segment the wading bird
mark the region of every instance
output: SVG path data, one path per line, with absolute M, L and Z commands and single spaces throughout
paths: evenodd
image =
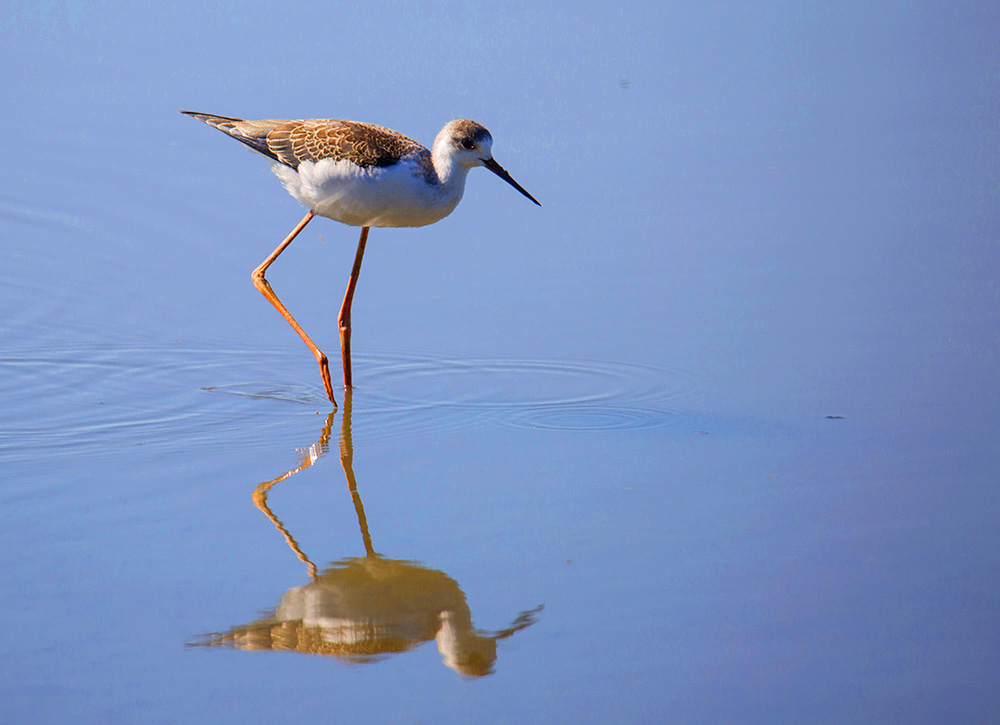
M 396 131 L 372 124 L 330 119 L 290 120 L 246 120 L 188 111 L 180 111 L 218 129 L 272 160 L 272 171 L 279 177 L 288 192 L 310 210 L 269 256 L 252 273 L 253 283 L 303 339 L 318 361 L 326 394 L 336 408 L 326 357 L 280 301 L 265 278 L 265 272 L 316 214 L 362 228 L 358 247 L 338 320 L 340 335 L 345 388 L 352 387 L 350 346 L 352 302 L 370 227 L 414 227 L 432 224 L 451 214 L 461 200 L 468 171 L 475 166 L 485 166 L 537 205 L 541 204 L 523 188 L 492 158 L 492 136 L 484 126 L 468 119 L 450 121 L 438 134 L 431 151 Z

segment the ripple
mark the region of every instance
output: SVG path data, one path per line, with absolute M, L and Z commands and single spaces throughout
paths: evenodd
M 634 400 L 658 399 L 689 393 L 694 379 L 688 372 L 620 362 L 588 361 L 503 360 L 477 358 L 377 357 L 364 360 L 372 386 L 386 400 L 422 404 L 446 403 L 476 406 L 491 406 L 500 403 L 519 406 L 595 402 L 627 397 Z
M 201 347 L 180 344 L 116 345 L 105 343 L 58 349 L 41 349 L 0 357 L 0 393 L 9 411 L 0 434 L 0 453 L 27 461 L 41 450 L 120 450 L 122 446 L 143 445 L 178 451 L 224 439 L 252 445 L 271 439 L 297 416 L 292 408 L 260 408 L 263 401 L 327 411 L 328 404 L 318 379 L 310 383 L 281 381 L 290 369 L 298 370 L 301 356 L 294 350 L 279 352 Z M 360 381 L 353 394 L 354 433 L 373 439 L 487 427 L 574 431 L 614 431 L 676 427 L 693 419 L 679 407 L 679 400 L 693 389 L 695 377 L 684 371 L 615 362 L 475 359 L 410 355 L 375 355 L 356 358 Z M 263 381 L 229 382 L 247 367 L 249 359 Z
M 680 412 L 653 408 L 600 406 L 586 406 L 566 405 L 531 408 L 511 417 L 509 422 L 512 426 L 520 428 L 571 431 L 619 431 L 677 427 L 690 417 Z
M 271 400 L 303 404 L 311 406 L 326 405 L 328 399 L 323 395 L 317 395 L 316 388 L 303 385 L 280 384 L 261 382 L 248 382 L 246 383 L 201 386 L 201 389 L 207 392 L 217 393 L 258 400 Z
M 430 356 L 375 356 L 364 359 L 358 367 L 365 371 L 361 394 L 371 398 L 367 407 L 398 415 L 383 416 L 381 430 L 417 427 L 426 430 L 463 426 L 471 423 L 533 429 L 576 431 L 621 430 L 678 426 L 690 417 L 677 408 L 677 400 L 691 393 L 695 386 L 695 377 L 687 371 L 608 361 L 567 361 L 434 358 Z
M 94 344 L 65 349 L 39 349 L 0 358 L 0 392 L 9 410 L 22 412 L 5 416 L 0 434 L 0 452 L 19 459 L 38 455 L 39 451 L 120 450 L 122 446 L 143 445 L 182 451 L 196 444 L 211 444 L 223 429 L 236 427 L 247 442 L 264 440 L 279 422 L 260 419 L 259 413 L 217 395 L 215 403 L 200 390 L 213 377 L 232 374 L 234 354 L 245 357 L 246 353 L 175 345 L 119 346 Z

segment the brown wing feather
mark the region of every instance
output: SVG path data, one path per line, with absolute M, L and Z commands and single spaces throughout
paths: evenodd
M 431 154 L 415 141 L 390 129 L 373 124 L 332 119 L 286 120 L 249 120 L 188 111 L 181 112 L 209 124 L 258 152 L 296 169 L 304 161 L 315 162 L 325 158 L 350 161 L 362 167 L 394 165 L 401 157 L 414 153 L 421 154 L 423 164 L 429 168 Z
M 362 167 L 377 166 L 390 166 L 407 154 L 426 151 L 421 145 L 409 138 L 389 129 L 372 124 L 326 119 L 311 119 L 307 120 L 281 122 L 267 133 L 266 138 L 268 150 L 279 161 L 293 168 L 305 161 L 315 162 L 327 158 L 350 161 Z

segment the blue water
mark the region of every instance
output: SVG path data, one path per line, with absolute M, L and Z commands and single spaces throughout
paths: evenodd
M 0 597 L 6 614 L 0 694 L 7 722 L 261 722 L 279 719 L 394 722 L 983 722 L 996 718 L 1000 664 L 992 634 L 1000 597 L 998 529 L 1000 142 L 1000 13 L 992 4 L 688 5 L 321 5 L 316 3 L 142 6 L 20 3 L 0 9 L 4 162 L 0 186 Z M 257 156 L 177 112 L 182 108 L 253 118 L 335 117 L 386 124 L 427 144 L 450 118 L 472 117 L 492 130 L 495 156 L 543 205 L 538 208 L 487 172 L 471 172 L 464 201 L 451 217 L 427 228 L 372 231 L 354 305 L 355 391 L 332 417 L 312 355 L 249 281 L 249 275 L 304 214 Z M 276 293 L 335 361 L 337 317 L 358 230 L 316 219 L 267 272 Z

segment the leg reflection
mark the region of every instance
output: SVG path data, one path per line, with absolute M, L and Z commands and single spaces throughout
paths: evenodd
M 206 635 L 195 645 L 281 650 L 330 655 L 354 663 L 373 662 L 392 654 L 406 651 L 434 640 L 446 666 L 464 675 L 478 677 L 492 673 L 497 657 L 497 642 L 535 623 L 542 606 L 521 613 L 507 628 L 492 632 L 475 629 L 465 595 L 456 581 L 443 572 L 426 567 L 414 561 L 388 559 L 375 552 L 353 469 L 352 390 L 345 389 L 340 440 L 340 462 L 355 507 L 366 555 L 341 559 L 320 572 L 268 505 L 268 495 L 274 485 L 314 464 L 328 451 L 334 413 L 327 417 L 317 443 L 301 450 L 303 456 L 296 467 L 255 487 L 253 500 L 309 570 L 310 583 L 287 590 L 268 618 L 233 627 L 227 632 Z

